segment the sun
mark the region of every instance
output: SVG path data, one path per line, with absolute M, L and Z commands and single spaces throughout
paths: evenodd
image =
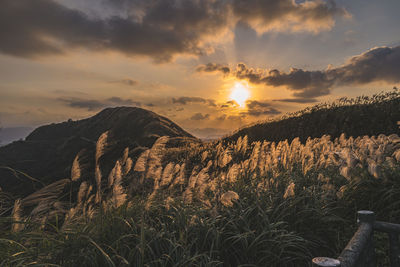
M 232 100 L 233 100 L 238 103 L 241 108 L 245 107 L 246 101 L 250 96 L 250 92 L 247 84 L 240 82 L 236 82 L 234 86 L 231 89 L 231 93 L 229 97 L 231 101 Z

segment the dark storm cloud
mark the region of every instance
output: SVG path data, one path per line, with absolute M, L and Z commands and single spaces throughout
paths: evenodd
M 216 107 L 215 100 L 211 99 L 207 99 L 199 97 L 179 97 L 177 98 L 172 98 L 172 103 L 184 105 L 192 103 L 202 103 L 211 106 Z
M 102 101 L 98 100 L 89 99 L 85 99 L 81 98 L 72 97 L 70 98 L 59 98 L 58 100 L 66 104 L 67 106 L 75 108 L 85 109 L 89 111 L 93 111 L 101 109 L 106 107 L 113 106 L 141 106 L 141 104 L 142 103 L 133 101 L 130 99 L 122 99 L 118 97 L 112 97 Z
M 361 85 L 373 82 L 379 82 L 396 83 L 400 82 L 400 46 L 395 47 L 378 47 L 351 58 L 343 65 L 335 68 L 330 67 L 325 70 L 320 70 L 310 71 L 293 68 L 288 72 L 279 71 L 275 69 L 269 70 L 249 68 L 243 63 L 238 64 L 235 70 L 231 69 L 230 73 L 238 79 L 247 80 L 254 84 L 263 84 L 274 87 L 281 86 L 285 86 L 290 90 L 294 92 L 295 99 L 284 99 L 279 101 L 290 102 L 307 103 L 314 102 L 316 97 L 330 94 L 331 88 L 335 86 L 354 85 Z
M 281 114 L 281 112 L 273 107 L 270 103 L 257 101 L 253 100 L 248 100 L 247 102 L 246 100 L 247 111 L 242 113 L 243 115 L 247 115 L 257 117 L 265 115 L 274 115 Z
M 4 53 L 18 56 L 31 57 L 42 55 L 63 53 L 67 48 L 82 47 L 96 50 L 103 49 L 115 50 L 130 55 L 148 55 L 160 61 L 171 59 L 173 55 L 178 53 L 201 54 L 203 51 L 200 43 L 204 37 L 218 33 L 226 27 L 228 10 L 225 6 L 225 1 L 213 1 L 209 0 L 193 1 L 164 0 L 146 1 L 131 1 L 132 9 L 136 7 L 141 8 L 139 17 L 129 16 L 125 17 L 115 16 L 105 19 L 93 18 L 80 11 L 68 8 L 52 0 L 2 0 L 0 14 L 0 51 Z
M 193 115 L 190 119 L 193 120 L 204 120 L 209 119 L 210 115 L 208 114 L 204 114 L 204 115 L 201 113 L 197 113 Z
M 314 30 L 315 25 L 332 25 L 334 14 L 339 14 L 341 9 L 337 8 L 332 0 L 328 3 L 318 0 L 298 4 L 291 0 L 199 0 L 195 1 L 173 0 L 132 0 L 102 1 L 115 9 L 114 15 L 104 16 L 90 16 L 81 10 L 72 9 L 52 0 L 2 0 L 0 11 L 0 52 L 16 56 L 27 57 L 33 57 L 51 54 L 60 54 L 75 48 L 84 48 L 92 51 L 109 50 L 118 51 L 128 55 L 141 55 L 150 56 L 159 61 L 167 61 L 177 54 L 190 54 L 197 55 L 208 53 L 207 41 L 211 38 L 216 38 L 225 31 L 232 28 L 235 22 L 247 23 L 255 27 L 285 24 L 289 23 L 291 28 L 295 27 L 308 30 Z

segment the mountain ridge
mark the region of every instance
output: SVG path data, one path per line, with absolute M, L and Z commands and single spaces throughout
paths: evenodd
M 22 141 L 17 141 L 0 148 L 0 166 L 6 166 L 25 173 L 46 184 L 68 177 L 74 157 L 84 149 L 88 159 L 94 153 L 96 142 L 100 135 L 107 131 L 109 132 L 109 153 L 104 156 L 111 162 L 128 146 L 131 154 L 134 159 L 146 148 L 151 147 L 158 137 L 166 135 L 179 140 L 174 143 L 185 142 L 185 138 L 194 141 L 199 140 L 170 120 L 151 111 L 135 107 L 117 107 L 115 108 L 106 108 L 93 116 L 82 120 L 74 121 L 70 120 L 60 123 L 55 123 L 38 127 Z M 26 194 L 36 189 L 37 185 L 25 177 L 15 178 L 15 173 L 3 168 L 0 172 L 0 188 L 8 188 L 10 192 L 18 192 L 21 187 L 26 187 L 19 193 Z

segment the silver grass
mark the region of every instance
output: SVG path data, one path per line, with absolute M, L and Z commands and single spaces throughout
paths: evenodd
M 165 207 L 168 211 L 169 210 L 171 206 L 174 202 L 174 199 L 170 196 L 169 195 L 165 201 Z
M 154 186 L 155 184 L 154 188 L 159 190 L 161 181 L 162 176 L 163 168 L 164 167 L 160 166 L 153 172 L 154 178 Z
M 113 185 L 112 192 L 112 201 L 115 208 L 117 208 L 121 206 L 121 205 L 125 203 L 127 195 L 122 185 L 122 177 L 120 174 L 120 166 L 119 164 L 115 166 L 119 166 L 119 170 L 118 172 L 118 167 L 115 173 L 117 174 L 113 177 L 115 178 Z
M 134 167 L 134 171 L 142 172 L 146 171 L 146 168 L 148 159 L 150 152 L 149 148 L 148 150 L 143 151 L 142 153 L 137 160 Z
M 125 162 L 123 169 L 123 174 L 126 175 L 129 173 L 132 168 L 133 164 L 133 162 L 131 158 L 129 156 Z
M 96 190 L 96 203 L 101 203 L 102 196 L 101 191 L 101 186 L 102 174 L 100 168 L 98 164 L 96 164 L 95 171 Z
M 117 160 L 115 165 L 113 169 L 111 170 L 109 175 L 108 178 L 108 187 L 111 188 L 115 181 L 115 180 L 120 179 L 121 179 L 122 175 L 121 169 L 121 165 L 119 160 Z
M 88 189 L 88 183 L 85 181 L 81 183 L 78 191 L 77 200 L 77 206 L 81 206 L 83 202 L 86 198 Z
M 129 155 L 129 147 L 126 147 L 123 152 L 123 155 L 121 160 L 121 164 L 124 165 L 125 165 L 128 159 Z
M 222 168 L 223 168 L 228 165 L 230 161 L 231 163 L 232 157 L 230 154 L 230 151 L 228 150 L 223 150 L 225 151 L 221 152 L 218 162 L 218 165 Z
M 178 184 L 183 184 L 185 181 L 185 177 L 186 163 L 183 163 L 180 167 L 178 163 L 177 166 L 178 168 L 179 166 L 179 172 L 177 176 L 171 184 L 170 188 Z
M 240 150 L 242 154 L 245 154 L 247 150 L 248 144 L 248 137 L 249 136 L 245 135 L 242 140 L 242 144 Z
M 239 199 L 239 196 L 236 192 L 232 191 L 227 191 L 221 195 L 220 200 L 221 204 L 225 206 L 226 207 L 232 207 L 233 205 L 233 201 L 235 201 Z
M 100 203 L 102 198 L 101 193 L 102 188 L 101 187 L 102 175 L 101 170 L 99 164 L 99 160 L 101 156 L 105 153 L 105 148 L 106 150 L 108 136 L 109 132 L 107 131 L 100 135 L 96 144 L 95 161 L 95 178 L 97 190 L 96 195 L 96 203 Z
M 95 196 L 93 195 L 91 195 L 91 193 L 93 189 L 93 185 L 89 185 L 89 188 L 87 189 L 86 196 L 85 198 L 88 199 L 90 195 L 91 196 Z
M 391 168 L 394 169 L 396 166 L 396 160 L 394 158 L 390 157 L 386 157 L 385 159 L 385 163 Z
M 42 201 L 52 201 L 60 197 L 66 185 L 70 183 L 70 179 L 62 179 L 46 186 L 39 190 L 26 197 L 22 200 L 24 206 L 29 206 L 38 204 Z
M 38 205 L 31 211 L 30 216 L 35 217 L 44 217 L 46 213 L 47 214 L 51 212 L 50 211 L 53 206 L 53 203 L 55 202 L 47 201 L 40 201 Z
M 158 138 L 150 150 L 150 151 L 148 159 L 148 166 L 146 176 L 147 179 L 156 179 L 161 178 L 157 172 L 161 164 L 162 159 L 165 148 L 166 143 L 170 140 L 168 136 L 164 136 L 159 138 Z
M 351 179 L 350 174 L 350 168 L 347 166 L 341 166 L 339 169 L 339 173 L 348 180 L 350 180 Z
M 380 168 L 374 160 L 370 159 L 368 159 L 368 172 L 373 176 L 376 178 L 379 178 L 380 176 Z
M 239 165 L 235 163 L 236 164 L 234 164 L 230 167 L 228 171 L 227 176 L 228 181 L 232 183 L 236 181 L 238 177 L 239 173 Z
M 295 188 L 295 183 L 293 182 L 291 182 L 286 189 L 285 193 L 284 194 L 283 198 L 286 199 L 290 197 L 293 197 L 295 194 L 294 190 Z
M 400 162 L 400 149 L 398 149 L 392 154 L 393 158 L 394 158 L 398 161 L 396 162 Z
M 170 184 L 173 178 L 173 177 L 175 170 L 175 164 L 171 162 L 167 164 L 167 165 L 164 169 L 162 174 L 162 178 L 161 181 L 160 186 L 166 186 Z
M 261 143 L 260 142 L 256 142 L 252 151 L 252 153 L 250 157 L 250 170 L 253 171 L 257 168 L 258 164 L 260 151 L 261 147 Z
M 17 232 L 21 231 L 24 227 L 24 224 L 20 223 L 23 219 L 22 218 L 22 203 L 21 199 L 17 199 L 14 203 L 14 204 L 11 215 L 13 222 L 13 223 L 11 227 L 12 232 Z
M 203 152 L 201 157 L 201 161 L 203 162 L 207 159 L 208 155 L 208 151 L 207 150 Z
M 72 181 L 76 181 L 80 179 L 81 175 L 81 168 L 79 160 L 80 157 L 80 153 L 78 153 L 74 159 L 71 169 L 71 179 Z
M 209 187 L 207 183 L 210 177 L 208 173 L 208 171 L 211 165 L 212 165 L 212 161 L 211 160 L 207 163 L 209 164 L 199 172 L 197 176 L 196 182 L 196 186 L 199 196 L 200 200 L 201 199 L 204 197 L 204 193 L 207 188 Z
M 237 153 L 239 153 L 241 151 L 242 143 L 242 136 L 240 136 L 237 140 L 235 147 L 234 145 L 235 151 Z
M 104 153 L 107 145 L 107 141 L 109 132 L 107 131 L 100 135 L 96 144 L 95 161 L 97 163 L 98 163 L 100 158 Z

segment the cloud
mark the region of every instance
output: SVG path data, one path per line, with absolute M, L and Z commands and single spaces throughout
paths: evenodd
M 227 115 L 225 114 L 222 115 L 216 118 L 217 121 L 224 121 L 227 117 Z
M 76 98 L 59 98 L 58 100 L 63 102 L 67 104 L 69 106 L 74 108 L 78 108 L 87 109 L 88 111 L 92 111 L 100 109 L 105 107 L 104 103 L 101 102 L 97 100 L 84 99 Z
M 247 111 L 241 113 L 244 115 L 247 115 L 257 117 L 265 115 L 274 115 L 281 114 L 281 113 L 278 109 L 273 108 L 271 104 L 267 102 L 263 102 L 252 100 L 248 100 L 247 102 L 246 100 Z
M 210 115 L 208 114 L 203 115 L 202 113 L 197 113 L 195 114 L 189 119 L 194 120 L 204 120 L 209 119 Z
M 234 100 L 231 100 L 227 101 L 220 106 L 222 108 L 230 108 L 239 107 L 240 105 Z
M 230 70 L 230 68 L 221 64 L 215 63 L 209 63 L 207 64 L 198 66 L 196 69 L 197 72 L 214 72 L 219 71 L 226 74 L 229 74 Z
M 175 54 L 182 53 L 198 55 L 204 53 L 203 40 L 209 36 L 213 36 L 224 30 L 227 24 L 228 10 L 224 1 L 203 0 L 199 1 L 159 0 L 151 1 L 139 0 L 131 1 L 125 16 L 113 16 L 106 18 L 90 17 L 82 11 L 70 8 L 52 0 L 4 0 L 1 5 L 0 14 L 0 51 L 7 54 L 25 57 L 32 57 L 51 54 L 59 54 L 73 48 L 84 48 L 92 50 L 112 50 L 121 52 L 128 55 L 141 55 L 150 56 L 159 61 L 169 61 Z
M 69 97 L 71 98 L 58 98 L 59 101 L 64 102 L 67 106 L 75 108 L 85 109 L 89 111 L 95 111 L 106 107 L 115 106 L 141 106 L 141 104 L 142 103 L 133 101 L 130 99 L 122 99 L 118 97 L 113 97 L 103 100 L 104 101 L 90 99 L 86 99 L 74 97 Z
M 135 80 L 127 78 L 128 79 L 123 79 L 119 80 L 111 81 L 108 83 L 112 83 L 119 84 L 129 86 L 135 86 L 139 84 L 139 82 Z
M 318 100 L 314 98 L 288 98 L 284 99 L 276 99 L 271 101 L 281 102 L 296 103 L 314 103 L 318 102 Z
M 324 1 L 320 0 L 297 3 L 293 0 L 233 0 L 233 11 L 240 22 L 248 24 L 260 34 L 269 30 L 309 31 L 314 32 L 331 29 L 335 22 L 334 16 L 343 16 L 348 17 L 351 15 L 343 8 L 338 7 L 334 1 Z
M 2 0 L 0 14 L 0 52 L 15 56 L 32 58 L 41 56 L 62 54 L 78 48 L 83 48 L 92 51 L 102 51 L 107 50 L 120 52 L 127 55 L 135 55 L 148 56 L 160 62 L 171 60 L 177 54 L 201 55 L 209 53 L 211 41 L 217 41 L 225 33 L 232 30 L 236 22 L 247 23 L 259 31 L 272 29 L 279 30 L 297 30 L 316 31 L 328 29 L 334 25 L 334 15 L 342 15 L 346 12 L 335 5 L 334 1 L 325 2 L 321 0 L 308 1 L 298 4 L 291 0 L 201 0 L 193 1 L 171 0 L 120 0 L 116 1 L 106 0 L 101 3 L 107 6 L 99 10 L 114 10 L 111 15 L 103 14 L 93 15 L 88 3 L 86 10 L 71 3 L 52 0 Z
M 176 98 L 172 98 L 172 103 L 175 104 L 179 104 L 184 105 L 192 103 L 200 103 L 207 104 L 207 105 L 215 107 L 216 105 L 215 100 L 211 99 L 207 99 L 199 97 L 180 97 Z
M 239 121 L 241 121 L 244 116 L 245 118 L 245 114 L 240 114 L 242 115 L 231 115 L 227 117 L 228 120 Z
M 330 94 L 332 88 L 336 86 L 361 85 L 376 82 L 396 83 L 400 82 L 400 46 L 396 47 L 379 47 L 373 48 L 359 55 L 351 57 L 346 63 L 338 67 L 329 67 L 324 70 L 315 70 L 311 71 L 296 68 L 292 68 L 289 72 L 286 72 L 275 69 L 270 70 L 249 68 L 243 63 L 239 63 L 235 69 L 230 69 L 230 74 L 238 79 L 247 80 L 254 84 L 263 84 L 274 87 L 283 86 L 292 91 L 296 100 L 285 99 L 280 101 L 304 103 L 313 102 L 316 97 Z M 214 71 L 221 72 L 220 68 Z
M 106 99 L 105 103 L 108 104 L 116 105 L 121 106 L 125 105 L 126 106 L 141 106 L 141 103 L 136 101 L 134 101 L 130 99 L 122 99 L 118 97 L 112 97 L 107 99 Z

